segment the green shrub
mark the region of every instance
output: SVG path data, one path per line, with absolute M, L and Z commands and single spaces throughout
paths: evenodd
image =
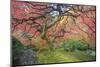
M 24 51 L 24 47 L 20 41 L 13 37 L 12 38 L 12 59 L 13 65 L 19 64 L 19 57 L 22 53 Z
M 86 50 L 88 47 L 86 43 L 80 40 L 73 39 L 69 39 L 68 41 L 63 43 L 62 46 L 64 49 L 64 50 L 68 51 L 81 50 Z
M 23 59 L 25 57 L 23 56 L 24 54 L 27 55 L 27 53 L 31 52 L 30 55 L 32 55 L 32 56 L 35 55 L 35 53 L 38 49 L 35 48 L 35 47 L 30 45 L 29 46 L 23 46 L 23 44 L 17 39 L 16 38 L 12 37 L 12 63 L 13 65 L 21 65 L 22 64 L 21 59 Z M 25 58 L 25 61 L 27 58 Z M 27 52 L 26 54 L 24 53 Z M 29 52 L 27 52 L 28 50 Z M 22 58 L 21 56 L 23 56 Z M 28 62 L 30 62 L 28 61 Z M 33 58 L 34 58 L 34 57 Z M 23 62 L 24 63 L 24 62 Z M 26 62 L 25 63 L 26 63 Z M 28 64 L 28 63 L 27 64 Z
M 40 50 L 34 47 L 36 46 L 30 45 L 25 47 L 27 48 L 25 49 L 33 49 L 31 50 L 36 51 Z

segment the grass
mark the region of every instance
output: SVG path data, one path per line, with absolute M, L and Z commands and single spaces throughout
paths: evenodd
M 92 56 L 85 54 L 86 53 L 82 51 L 72 52 L 67 52 L 63 50 L 57 49 L 56 50 L 52 52 L 44 51 L 38 54 L 38 59 L 42 64 L 53 63 L 57 63 L 70 62 L 74 62 L 87 61 L 92 61 L 96 59 L 94 58 L 96 57 Z

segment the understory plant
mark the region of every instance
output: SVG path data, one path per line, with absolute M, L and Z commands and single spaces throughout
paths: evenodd
M 88 46 L 84 41 L 75 39 L 70 39 L 68 40 L 62 44 L 62 48 L 64 48 L 64 50 L 69 51 L 82 50 L 84 50 L 88 49 Z

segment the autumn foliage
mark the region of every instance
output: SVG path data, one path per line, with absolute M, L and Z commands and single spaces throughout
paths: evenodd
M 45 48 L 49 47 L 52 48 L 52 47 L 56 48 L 61 46 L 61 42 L 66 42 L 70 39 L 73 39 L 82 40 L 90 46 L 88 47 L 93 47 L 94 49 L 95 45 L 96 25 L 96 10 L 95 6 L 85 5 L 80 5 L 62 4 L 48 3 L 30 2 L 26 2 L 12 1 L 12 13 L 11 11 L 12 17 L 12 36 L 16 38 L 20 41 L 25 45 L 30 45 L 30 44 L 37 47 L 38 48 Z

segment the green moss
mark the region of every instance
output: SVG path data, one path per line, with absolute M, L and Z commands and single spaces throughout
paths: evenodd
M 63 54 L 60 52 L 54 51 L 56 52 L 50 52 L 44 51 L 46 52 L 43 52 L 39 54 L 38 53 L 38 58 L 40 62 L 45 63 L 57 63 L 68 62 L 72 62 L 79 61 L 79 60 L 73 57 L 69 56 L 67 56 Z
M 96 57 L 85 54 L 85 52 L 84 51 L 72 52 L 67 52 L 63 50 L 58 48 L 57 50 L 56 48 L 56 50 L 52 52 L 44 51 L 38 54 L 38 58 L 40 62 L 45 64 L 48 63 L 56 63 L 69 62 L 74 62 L 87 61 L 92 61 L 96 59 L 94 58 Z
M 78 49 L 80 48 L 80 44 L 83 45 L 81 47 L 83 47 L 84 44 L 81 44 L 81 42 L 76 40 L 74 40 L 70 41 L 68 43 L 68 40 L 65 44 L 64 46 L 63 44 L 63 47 L 58 48 L 52 51 L 46 50 L 44 50 L 40 52 L 37 54 L 38 62 L 43 64 L 52 63 L 58 63 L 69 62 L 73 62 L 88 61 L 92 61 L 96 59 L 95 56 L 93 56 L 86 54 L 85 50 L 80 51 L 82 50 Z M 15 38 L 12 39 L 12 45 L 13 43 L 12 47 L 13 51 L 13 59 L 14 63 L 12 64 L 18 64 L 18 55 L 21 55 L 22 52 L 27 49 L 32 49 L 32 50 L 37 52 L 39 50 L 37 49 L 33 46 L 26 46 L 28 47 L 23 46 L 23 44 Z M 66 48 L 66 44 L 69 45 L 71 44 L 72 46 L 68 49 L 70 50 L 71 48 L 72 51 L 66 51 L 65 49 L 69 47 L 67 46 Z M 78 50 L 79 51 L 75 51 L 76 47 Z M 74 48 L 73 46 L 74 44 Z

